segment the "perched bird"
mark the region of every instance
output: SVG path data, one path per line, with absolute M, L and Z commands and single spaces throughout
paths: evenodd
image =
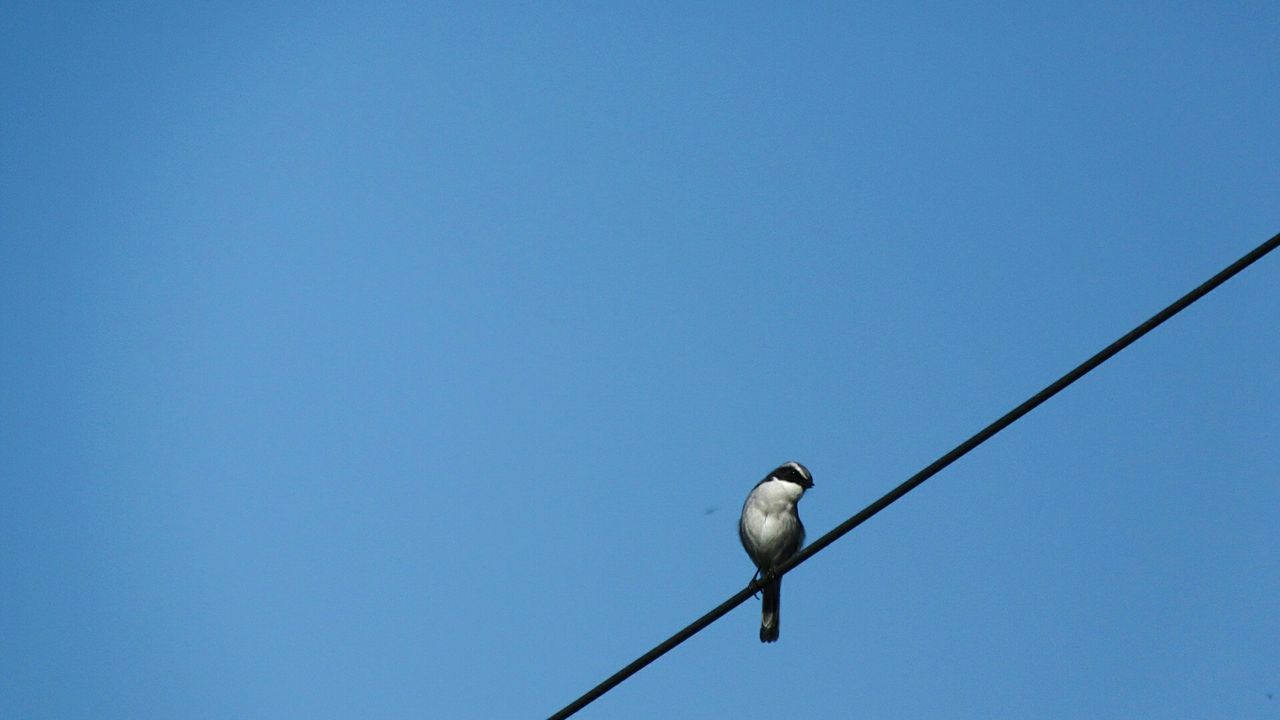
M 803 547 L 805 532 L 797 511 L 797 504 L 805 491 L 814 485 L 810 471 L 799 463 L 792 461 L 779 466 L 756 485 L 746 498 L 739 523 L 739 536 L 744 548 L 758 569 L 757 575 L 762 574 L 766 577 Z M 777 641 L 779 634 L 780 578 L 774 578 L 763 587 L 762 614 L 760 640 L 767 643 Z

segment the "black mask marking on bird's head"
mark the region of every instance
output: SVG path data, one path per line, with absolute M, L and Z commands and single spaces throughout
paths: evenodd
M 812 488 L 814 485 L 811 474 L 806 467 L 796 461 L 792 461 L 783 464 L 770 473 L 770 477 L 783 481 L 795 483 L 806 489 Z

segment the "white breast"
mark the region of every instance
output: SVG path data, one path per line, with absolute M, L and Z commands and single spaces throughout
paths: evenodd
M 798 484 L 776 480 L 771 480 L 756 487 L 748 497 L 743 509 L 742 522 L 743 539 L 749 553 L 758 565 L 767 567 L 779 564 L 791 553 L 787 551 L 796 548 L 802 541 L 803 532 L 795 511 L 796 503 L 805 491 Z

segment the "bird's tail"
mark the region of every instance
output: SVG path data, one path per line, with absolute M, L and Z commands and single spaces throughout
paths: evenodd
M 780 597 L 781 577 L 762 588 L 762 618 L 760 632 L 760 642 L 769 643 L 776 641 L 779 636 Z

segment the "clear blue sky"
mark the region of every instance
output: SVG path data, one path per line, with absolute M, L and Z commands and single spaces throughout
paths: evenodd
M 0 30 L 0 716 L 11 719 L 544 717 L 743 586 L 752 570 L 734 531 L 741 500 L 763 473 L 789 458 L 807 463 L 818 485 L 800 507 L 814 538 L 1280 228 L 1280 9 L 1272 2 L 878 6 L 433 4 L 7 3 Z M 582 717 L 1280 718 L 1280 257 L 1269 258 L 787 577 L 780 643 L 761 646 L 753 600 L 596 703 Z

